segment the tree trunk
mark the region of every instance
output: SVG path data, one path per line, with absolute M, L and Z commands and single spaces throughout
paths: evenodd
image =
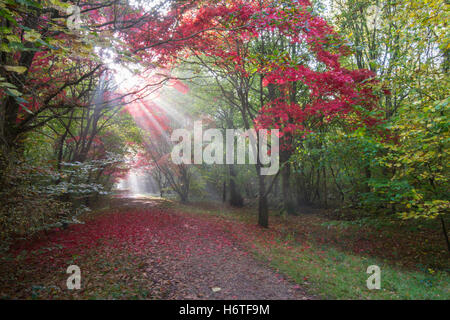
M 259 163 L 257 166 L 257 170 L 259 185 L 259 191 L 258 212 L 258 223 L 261 227 L 268 228 L 269 224 L 268 202 L 266 193 L 265 176 L 261 175 L 261 167 Z
M 222 201 L 224 203 L 226 202 L 227 196 L 227 187 L 226 180 L 224 180 L 223 185 Z
M 447 247 L 449 254 L 450 252 L 450 243 L 446 227 L 444 219 L 441 214 L 440 218 L 443 232 L 445 240 L 446 240 Z
M 366 185 L 365 186 L 365 192 L 368 193 L 371 191 L 369 181 L 370 180 L 372 176 L 371 172 L 370 167 L 371 166 L 367 165 L 364 170 L 365 176 L 365 181 L 367 181 Z
M 323 195 L 324 201 L 324 206 L 326 210 L 328 207 L 328 198 L 327 181 L 326 170 L 325 163 L 322 168 L 323 174 L 323 183 L 324 191 L 323 189 L 324 197 Z
M 283 204 L 284 210 L 289 214 L 296 214 L 296 208 L 295 204 L 293 200 L 291 187 L 290 182 L 291 171 L 291 167 L 288 161 L 290 156 L 286 152 L 282 152 L 280 161 L 284 164 L 282 168 L 282 186 Z
M 241 207 L 244 205 L 244 201 L 239 191 L 235 181 L 236 174 L 233 165 L 229 165 L 230 181 L 229 180 L 230 194 L 230 205 L 234 207 Z
M 188 196 L 182 193 L 180 195 L 179 193 L 181 203 L 185 204 L 188 203 Z

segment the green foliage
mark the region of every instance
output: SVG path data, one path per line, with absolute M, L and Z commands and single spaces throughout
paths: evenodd
M 448 110 L 447 106 L 450 100 L 448 98 L 442 101 L 408 113 L 401 114 L 396 124 L 392 126 L 392 130 L 398 133 L 399 139 L 398 143 L 387 143 L 388 153 L 379 159 L 381 165 L 394 172 L 390 183 L 406 187 L 398 190 L 394 189 L 390 192 L 397 193 L 392 201 L 401 205 L 404 209 L 402 214 L 403 218 L 433 218 L 449 212 L 448 192 L 449 188 L 448 168 L 449 158 L 448 150 L 449 142 L 449 131 Z M 376 190 L 380 190 L 383 186 L 373 185 Z
M 379 101 L 385 112 L 385 122 L 373 130 L 362 128 L 353 131 L 344 123 L 329 124 L 320 134 L 310 135 L 298 140 L 298 148 L 291 160 L 296 168 L 296 175 L 303 184 L 304 194 L 313 189 L 307 197 L 314 202 L 323 203 L 328 199 L 340 199 L 342 204 L 358 208 L 365 212 L 398 213 L 404 218 L 434 218 L 449 212 L 448 191 L 448 146 L 449 142 L 448 87 L 449 38 L 444 21 L 448 18 L 448 4 L 442 0 L 431 1 L 413 0 L 404 2 L 376 1 L 335 0 L 329 15 L 352 48 L 352 54 L 341 62 L 355 68 L 367 68 L 376 72 L 380 81 L 375 88 L 380 92 L 386 89 L 390 92 Z M 321 1 L 316 1 L 320 8 Z

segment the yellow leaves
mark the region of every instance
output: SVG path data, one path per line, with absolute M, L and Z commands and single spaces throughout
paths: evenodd
M 419 201 L 423 199 L 423 195 L 420 193 L 416 191 L 418 190 L 414 189 L 412 191 L 414 199 L 414 200 Z
M 0 46 L 0 51 L 6 52 L 10 52 L 13 50 L 5 43 L 1 43 Z
M 69 3 L 65 3 L 58 0 L 49 0 L 50 3 L 52 7 L 56 8 L 65 9 L 63 10 L 67 9 L 70 5 Z
M 34 30 L 28 30 L 30 31 L 25 31 L 24 36 L 24 38 L 26 41 L 33 42 L 41 38 L 41 34 Z
M 414 217 L 414 212 L 402 212 L 400 215 L 401 219 L 405 220 L 410 219 Z
M 55 47 L 58 47 L 59 48 L 64 46 L 65 42 L 65 41 L 61 39 L 57 39 L 51 38 L 53 39 L 49 39 L 47 42 L 51 45 Z
M 412 218 L 416 219 L 421 218 L 430 219 L 434 219 L 440 215 L 444 214 L 449 211 L 450 206 L 450 202 L 446 200 L 435 200 L 422 202 L 420 198 L 406 204 L 407 209 L 415 208 L 406 212 L 404 212 L 400 215 L 402 219 L 412 219 Z
M 4 65 L 6 66 L 2 66 L 8 71 L 11 72 L 15 72 L 20 74 L 26 72 L 27 70 L 27 68 L 22 66 L 12 66 Z
M 19 42 L 20 44 L 21 40 L 17 35 L 7 35 L 6 37 L 9 42 Z
M 91 56 L 93 52 L 93 47 L 91 44 L 80 42 L 79 42 L 75 44 L 74 43 L 73 48 L 74 54 L 80 57 L 87 58 Z
M 424 172 L 420 174 L 419 177 L 423 179 L 426 179 L 432 176 L 427 172 Z

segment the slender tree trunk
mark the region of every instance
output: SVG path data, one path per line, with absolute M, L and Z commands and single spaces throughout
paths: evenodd
M 370 187 L 369 180 L 370 180 L 372 176 L 371 172 L 370 167 L 368 164 L 365 168 L 364 172 L 365 174 L 365 181 L 367 181 L 367 182 L 365 186 L 366 190 L 365 190 L 367 193 L 370 192 Z
M 334 183 L 338 190 L 341 196 L 341 202 L 342 204 L 345 200 L 345 195 L 342 189 L 342 188 L 337 181 L 336 175 L 335 175 L 331 164 L 330 166 L 330 170 Z
M 226 180 L 224 180 L 223 185 L 223 191 L 222 198 L 222 202 L 225 203 L 227 198 L 227 185 Z
M 236 175 L 233 165 L 229 165 L 229 171 L 230 179 L 229 183 L 230 191 L 230 205 L 236 207 L 242 207 L 244 203 L 244 201 L 239 191 L 235 181 Z
M 70 115 L 70 117 L 67 125 L 63 134 L 60 139 L 59 145 L 58 146 L 58 150 L 57 167 L 58 173 L 61 169 L 61 163 L 63 159 L 63 154 L 65 141 L 69 133 L 70 127 L 72 123 L 73 120 L 74 110 L 73 110 Z
M 285 211 L 289 214 L 295 214 L 296 210 L 295 204 L 293 200 L 291 186 L 290 182 L 291 172 L 291 166 L 288 161 L 290 155 L 285 152 L 282 152 L 280 161 L 284 164 L 282 168 L 282 186 L 283 206 Z
M 267 199 L 265 181 L 265 177 L 260 174 L 259 175 L 258 177 L 259 181 L 259 192 L 258 213 L 258 223 L 261 227 L 268 228 L 269 224 L 268 204 Z
M 320 177 L 321 179 L 320 171 L 320 167 L 318 167 L 316 173 L 316 183 L 314 197 L 312 198 L 312 202 L 313 201 L 317 199 L 320 204 L 321 195 L 320 194 Z
M 179 195 L 181 203 L 185 204 L 189 202 L 188 199 L 188 194 L 187 194 L 184 192 L 180 192 Z
M 328 192 L 327 187 L 326 172 L 326 168 L 324 164 L 322 169 L 323 173 L 323 181 L 324 191 L 323 189 L 324 197 L 324 205 L 325 209 L 328 208 Z
M 441 214 L 440 219 L 441 223 L 444 236 L 446 241 L 448 251 L 450 254 L 450 243 L 446 227 L 445 222 Z

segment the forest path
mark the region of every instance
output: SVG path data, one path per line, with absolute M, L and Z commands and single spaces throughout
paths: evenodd
M 148 257 L 146 272 L 148 276 L 157 275 L 157 279 L 152 279 L 169 285 L 168 298 L 179 299 L 237 299 L 241 300 L 254 299 L 291 299 L 300 300 L 309 298 L 299 287 L 292 283 L 263 263 L 255 259 L 220 226 L 199 216 L 194 217 L 183 212 L 177 212 L 167 211 L 169 224 L 164 223 L 158 234 L 163 235 L 161 240 L 153 239 L 155 253 Z M 164 218 L 153 211 L 158 210 L 158 204 L 144 198 L 122 199 L 128 206 L 136 208 L 145 208 L 146 212 L 154 216 L 155 220 Z M 161 254 L 165 259 L 160 259 Z M 159 245 L 162 241 L 163 245 Z
M 9 267 L 5 265 L 0 270 L 2 281 L 6 272 L 14 270 L 15 277 L 23 280 L 19 283 L 15 282 L 14 294 L 9 289 L 11 284 L 1 282 L 0 293 L 3 297 L 35 298 L 122 299 L 138 298 L 142 299 L 293 299 L 298 300 L 310 298 L 301 288 L 277 273 L 264 263 L 255 259 L 219 222 L 199 216 L 162 207 L 154 200 L 143 198 L 120 198 L 114 200 L 111 210 L 107 210 L 89 219 L 82 225 L 73 225 L 66 229 L 53 231 L 45 237 L 31 244 L 27 243 L 28 261 L 18 261 Z M 65 273 L 67 266 L 74 264 L 81 268 L 82 290 L 69 291 L 66 287 L 67 274 Z M 13 249 L 16 255 L 23 253 L 24 247 L 19 246 Z

